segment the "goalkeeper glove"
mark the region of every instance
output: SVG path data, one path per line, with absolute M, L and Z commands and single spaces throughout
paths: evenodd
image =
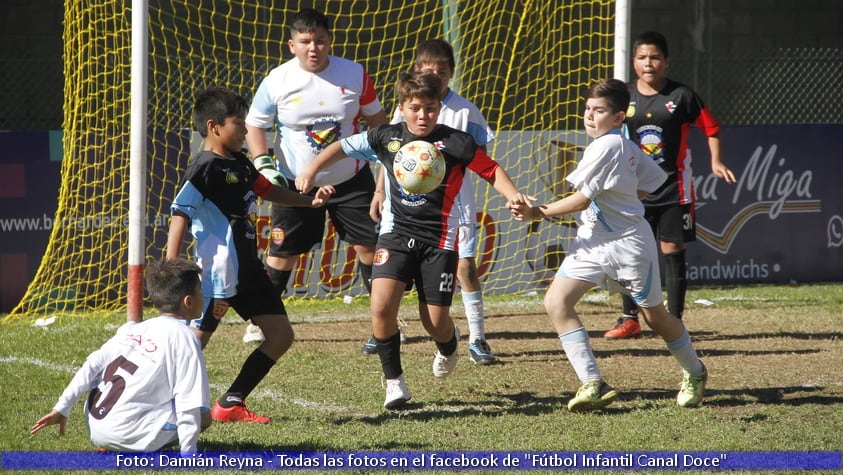
M 287 187 L 288 183 L 286 179 L 278 170 L 272 157 L 265 154 L 255 158 L 253 162 L 257 170 L 269 181 L 276 186 Z

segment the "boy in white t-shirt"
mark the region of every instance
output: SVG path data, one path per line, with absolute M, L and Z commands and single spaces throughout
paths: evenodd
M 161 316 L 137 323 L 129 322 L 120 327 L 114 336 L 89 356 L 62 394 L 53 410 L 38 420 L 31 430 L 32 435 L 48 425 L 59 424 L 59 434 L 63 435 L 70 412 L 82 396 L 90 393 L 84 406 L 92 443 L 101 448 L 118 451 L 156 451 L 177 441 L 182 453 L 196 452 L 199 433 L 211 425 L 209 386 L 204 359 L 199 340 L 187 324 L 189 320 L 200 316 L 204 307 L 199 266 L 190 260 L 180 259 L 151 263 L 146 272 L 147 291 Z
M 662 299 L 656 242 L 649 225 L 644 218 L 643 198 L 662 184 L 666 178 L 665 172 L 634 143 L 619 134 L 629 103 L 629 91 L 622 81 L 611 79 L 597 82 L 587 91 L 584 115 L 585 131 L 594 140 L 587 148 L 580 163 L 567 179 L 576 191 L 571 195 L 549 204 L 533 207 L 519 196 L 509 201 L 508 206 L 516 220 L 534 220 L 580 212 L 582 223 L 567 255 L 545 295 L 544 304 L 565 353 L 582 384 L 567 406 L 572 413 L 605 408 L 619 393 L 604 381 L 598 368 L 587 333 L 574 307 L 586 292 L 597 285 L 630 295 L 642 309 L 645 322 L 663 339 L 683 370 L 684 377 L 677 399 L 678 406 L 697 407 L 703 398 L 707 376 L 706 368 L 699 359 L 683 322 L 668 313 Z

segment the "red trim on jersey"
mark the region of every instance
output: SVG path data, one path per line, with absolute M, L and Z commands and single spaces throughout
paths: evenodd
M 476 150 L 473 160 L 468 164 L 467 168 L 475 172 L 483 178 L 488 180 L 494 178 L 495 172 L 499 165 L 496 161 L 491 158 L 482 148 L 478 147 Z
M 363 106 L 367 105 L 377 99 L 377 93 L 373 81 L 366 70 L 364 68 L 363 75 L 363 88 L 360 99 L 360 104 Z
M 267 179 L 263 175 L 259 174 L 255 180 L 252 185 L 252 189 L 258 197 L 262 197 L 266 196 L 271 190 L 274 185 Z
M 456 198 L 461 188 L 464 177 L 464 173 L 460 167 L 453 167 L 450 172 L 446 177 L 446 186 L 443 195 L 442 210 L 442 214 L 440 223 L 441 227 L 439 246 L 440 250 L 447 248 L 447 243 L 449 224 L 449 220 L 452 211 L 455 205 Z M 454 240 L 454 249 L 458 248 L 458 239 Z
M 718 121 L 707 107 L 703 107 L 694 123 L 699 128 L 702 133 L 708 137 L 712 137 L 718 134 L 720 129 L 720 124 Z

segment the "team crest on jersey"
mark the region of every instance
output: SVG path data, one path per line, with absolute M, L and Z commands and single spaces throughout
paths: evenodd
M 225 175 L 225 179 L 226 183 L 231 184 L 235 184 L 239 182 L 239 177 L 237 173 L 228 169 L 224 169 Z
M 271 229 L 270 237 L 274 245 L 280 245 L 284 242 L 285 234 L 284 230 L 278 227 L 276 227 Z
M 341 138 L 341 125 L 339 121 L 329 118 L 323 118 L 308 126 L 306 130 L 307 139 L 311 146 L 318 151 L 322 150 L 332 143 Z
M 445 150 L 446 148 L 444 141 L 440 140 L 436 141 L 433 144 L 435 148 L 441 151 Z
M 214 303 L 212 313 L 213 311 L 213 317 L 217 320 L 221 320 L 227 312 L 230 307 L 230 305 L 227 301 L 223 300 L 215 300 Z
M 666 110 L 670 113 L 673 114 L 675 111 L 677 107 L 676 103 L 672 101 L 668 101 L 665 105 Z
M 399 150 L 401 146 L 401 142 L 398 140 L 393 140 L 389 142 L 387 146 L 387 150 L 392 153 L 397 153 Z
M 626 117 L 632 117 L 635 115 L 636 111 L 635 104 L 631 102 L 626 112 Z
M 379 248 L 375 252 L 373 260 L 373 266 L 379 266 L 383 265 L 388 261 L 390 256 L 388 250 L 384 248 Z

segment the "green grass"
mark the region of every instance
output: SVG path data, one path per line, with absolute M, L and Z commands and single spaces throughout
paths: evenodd
M 587 327 L 604 377 L 622 393 L 618 400 L 601 413 L 571 414 L 564 407 L 579 385 L 543 312 L 541 295 L 486 296 L 487 335 L 500 363 L 480 368 L 468 361 L 465 337 L 460 343 L 461 359 L 456 372 L 445 381 L 433 380 L 430 367 L 435 349 L 417 319 L 415 298 L 408 297 L 400 309 L 411 341 L 402 347 L 403 367 L 414 398 L 406 411 L 382 411 L 383 395 L 378 357 L 360 355 L 359 348 L 370 332 L 366 297 L 345 305 L 342 301 L 292 300 L 286 303 L 298 340 L 249 398 L 249 407 L 274 419 L 269 425 L 216 424 L 200 436 L 200 449 L 215 451 L 634 451 L 840 451 L 843 444 L 843 344 L 843 284 L 832 285 L 760 286 L 691 289 L 685 321 L 712 377 L 704 406 L 691 410 L 676 407 L 674 399 L 681 375 L 661 340 L 651 332 L 633 341 L 605 341 L 601 335 L 616 319 L 620 300 L 595 291 L 578 308 Z M 64 317 L 45 329 L 32 326 L 32 319 L 16 319 L 0 325 L 0 448 L 5 451 L 92 451 L 79 405 L 72 413 L 66 436 L 58 437 L 53 426 L 30 438 L 29 427 L 48 410 L 87 355 L 105 341 L 126 318 L 122 314 Z M 240 342 L 244 326 L 238 317 L 229 314 L 205 351 L 213 398 L 226 389 L 253 346 Z M 467 333 L 459 298 L 452 309 L 458 325 Z M 701 298 L 713 302 L 710 306 L 693 303 Z

